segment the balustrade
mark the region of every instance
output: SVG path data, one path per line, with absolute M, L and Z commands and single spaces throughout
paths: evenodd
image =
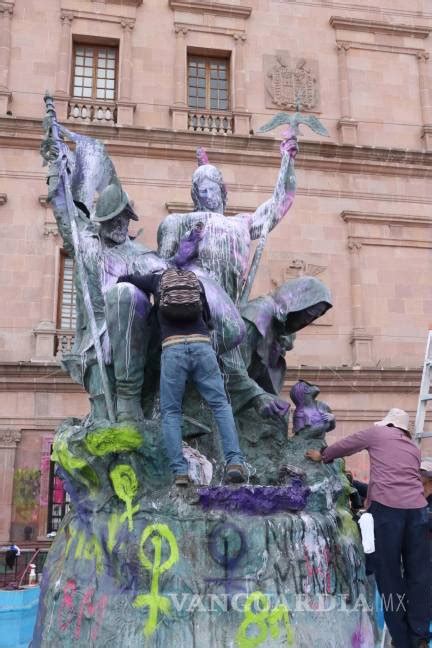
M 203 111 L 190 111 L 188 114 L 188 130 L 197 132 L 201 132 L 215 134 L 233 134 L 233 118 L 232 113 L 211 111 L 213 112 L 201 110 Z
M 68 120 L 89 123 L 93 123 L 113 125 L 117 122 L 117 111 L 116 104 L 112 102 L 106 102 L 75 100 L 70 100 L 68 106 Z

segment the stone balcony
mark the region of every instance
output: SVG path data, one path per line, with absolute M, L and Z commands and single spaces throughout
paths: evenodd
M 117 106 L 116 102 L 77 99 L 71 98 L 68 103 L 67 119 L 72 122 L 99 124 L 104 124 L 110 126 L 117 124 Z
M 197 110 L 188 112 L 188 130 L 190 131 L 214 134 L 228 135 L 234 133 L 234 118 L 233 114 L 225 111 L 213 111 Z

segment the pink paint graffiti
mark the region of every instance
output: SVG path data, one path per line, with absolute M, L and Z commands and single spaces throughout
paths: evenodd
M 76 581 L 69 579 L 64 587 L 62 601 L 61 601 L 58 613 L 58 624 L 61 631 L 66 631 L 71 624 L 74 616 L 74 598 L 77 588 Z
M 63 633 L 71 626 L 76 618 L 75 627 L 73 633 L 74 639 L 80 639 L 81 635 L 83 618 L 87 619 L 91 623 L 90 634 L 90 640 L 95 641 L 100 630 L 108 601 L 108 596 L 102 596 L 97 602 L 93 602 L 93 598 L 96 590 L 92 587 L 88 588 L 84 593 L 82 597 L 78 612 L 76 611 L 77 585 L 74 580 L 69 579 L 64 587 L 62 600 L 59 608 L 58 617 L 58 622 L 59 628 Z

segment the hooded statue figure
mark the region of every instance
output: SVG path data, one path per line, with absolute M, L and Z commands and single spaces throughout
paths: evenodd
M 281 392 L 286 371 L 285 353 L 293 348 L 295 333 L 310 324 L 332 307 L 330 292 L 322 282 L 313 277 L 304 276 L 286 282 L 270 294 L 254 299 L 241 309 L 242 316 L 246 323 L 246 336 L 241 346 L 242 355 L 251 377 L 266 391 L 277 395 Z

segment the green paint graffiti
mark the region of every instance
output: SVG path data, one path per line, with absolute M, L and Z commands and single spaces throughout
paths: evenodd
M 148 617 L 144 627 L 144 633 L 145 637 L 149 637 L 155 632 L 157 625 L 159 612 L 167 615 L 170 611 L 171 604 L 169 598 L 159 595 L 159 579 L 161 575 L 172 567 L 179 560 L 179 555 L 178 546 L 174 535 L 167 525 L 163 524 L 153 524 L 146 527 L 141 535 L 139 553 L 139 558 L 141 563 L 145 569 L 151 572 L 152 580 L 150 594 L 138 595 L 132 605 L 137 608 L 144 607 L 149 607 Z M 150 538 L 154 551 L 153 562 L 148 558 L 145 552 L 145 544 Z M 168 546 L 169 552 L 168 558 L 162 563 L 162 554 L 163 540 L 165 540 Z
M 76 543 L 74 556 L 75 560 L 79 560 L 84 559 L 95 563 L 97 573 L 101 574 L 103 570 L 103 551 L 101 543 L 97 536 L 93 534 L 88 538 L 84 531 L 79 531 L 73 524 L 69 524 L 65 531 L 67 539 L 65 550 L 65 556 L 67 557 L 71 548 L 72 543 L 76 540 Z
M 125 502 L 126 508 L 126 514 L 128 522 L 128 527 L 129 531 L 133 531 L 133 511 L 132 502 L 136 496 L 138 489 L 138 481 L 135 473 L 131 466 L 124 464 L 120 464 L 111 469 L 110 476 L 114 490 L 119 499 Z
M 101 457 L 111 453 L 120 453 L 133 451 L 141 447 L 143 440 L 142 436 L 137 429 L 131 426 L 120 426 L 116 427 L 99 429 L 88 434 L 85 440 L 85 444 L 88 451 L 91 455 Z
M 59 464 L 67 472 L 75 477 L 91 490 L 91 489 L 99 487 L 99 478 L 96 472 L 88 464 L 83 458 L 75 456 L 69 449 L 65 441 L 58 440 L 54 442 L 51 460 Z
M 270 633 L 271 638 L 276 639 L 280 637 L 281 623 L 285 625 L 287 644 L 292 645 L 294 641 L 294 633 L 291 625 L 289 608 L 283 604 L 278 605 L 271 611 L 268 597 L 259 590 L 250 594 L 246 601 L 244 608 L 244 619 L 239 628 L 236 637 L 236 642 L 239 648 L 255 648 L 266 643 Z M 259 630 L 252 635 L 248 631 L 252 628 Z M 254 611 L 255 607 L 259 611 Z

